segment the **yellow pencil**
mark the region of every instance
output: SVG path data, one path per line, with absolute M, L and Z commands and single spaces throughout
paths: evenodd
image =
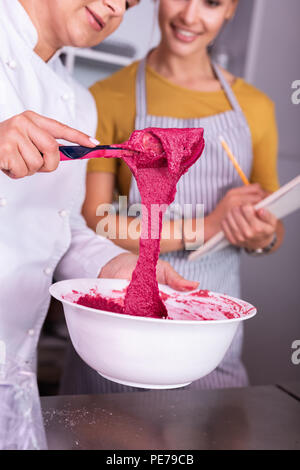
M 249 185 L 250 184 L 246 176 L 239 165 L 231 150 L 226 142 L 222 136 L 219 136 L 220 141 L 229 158 L 233 164 L 235 168 L 241 179 L 245 185 Z

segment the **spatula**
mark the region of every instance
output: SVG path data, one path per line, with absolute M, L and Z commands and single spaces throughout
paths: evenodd
M 198 143 L 192 148 L 192 152 L 184 157 L 180 164 L 178 161 L 173 163 L 168 161 L 163 147 L 158 137 L 152 134 L 151 131 L 144 130 L 142 131 L 135 131 L 126 143 L 114 145 L 99 145 L 93 148 L 81 146 L 60 146 L 60 160 L 63 161 L 79 159 L 87 159 L 103 157 L 106 158 L 124 158 L 132 170 L 137 167 L 141 168 L 165 166 L 169 166 L 171 172 L 179 163 L 182 174 L 199 158 L 203 150 L 204 144 L 204 139 L 200 139 Z M 133 144 L 131 140 L 134 135 L 139 138 Z M 130 158 L 134 156 L 138 157 L 133 160 Z
M 122 148 L 108 145 L 99 145 L 93 148 L 82 146 L 71 145 L 69 146 L 59 146 L 60 154 L 60 160 L 63 161 L 81 159 L 88 159 L 102 157 L 107 157 L 105 158 L 114 157 L 119 158 L 124 155 L 130 156 L 133 152 Z

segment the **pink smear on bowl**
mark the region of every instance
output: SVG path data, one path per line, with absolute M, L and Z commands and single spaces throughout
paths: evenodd
M 167 313 L 164 320 L 201 321 L 215 321 L 236 319 L 243 318 L 252 313 L 253 307 L 241 300 L 236 300 L 224 295 L 213 293 L 207 290 L 199 290 L 189 293 L 184 293 L 176 292 L 169 294 L 159 291 L 160 298 L 164 303 Z M 125 310 L 125 305 L 126 289 L 120 290 L 112 290 L 105 295 L 97 291 L 97 288 L 93 288 L 86 293 L 74 291 L 63 296 L 64 299 L 82 306 L 99 310 L 121 314 L 129 314 Z M 134 309 L 129 315 L 134 316 L 139 316 Z M 153 319 L 153 315 L 146 315 L 152 317 Z

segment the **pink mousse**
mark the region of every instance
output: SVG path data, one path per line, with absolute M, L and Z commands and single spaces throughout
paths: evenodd
M 203 129 L 173 129 L 150 128 L 140 131 L 135 131 L 126 143 L 122 144 L 122 148 L 134 151 L 133 157 L 123 157 L 130 168 L 136 179 L 141 196 L 142 210 L 141 232 L 139 258 L 126 294 L 124 309 L 124 313 L 140 316 L 148 316 L 160 318 L 167 317 L 167 310 L 159 294 L 158 286 L 156 278 L 156 268 L 160 250 L 160 242 L 163 216 L 168 206 L 174 199 L 176 192 L 176 186 L 179 179 L 200 156 L 204 148 Z
M 204 148 L 203 129 L 199 128 L 189 129 L 174 129 L 149 128 L 142 130 L 134 131 L 129 140 L 118 146 L 126 150 L 122 157 L 131 170 L 136 180 L 141 195 L 142 211 L 141 231 L 139 255 L 136 267 L 132 275 L 132 279 L 127 289 L 122 312 L 119 305 L 115 305 L 113 300 L 100 297 L 95 298 L 89 295 L 83 296 L 78 300 L 80 304 L 109 311 L 147 317 L 166 318 L 168 314 L 166 307 L 160 295 L 156 278 L 156 268 L 160 250 L 160 242 L 163 216 L 169 204 L 173 202 L 176 192 L 176 186 L 179 179 L 201 155 Z
M 237 301 L 222 295 L 218 295 L 206 290 L 199 290 L 189 293 L 183 293 L 175 292 L 171 294 L 167 294 L 163 292 L 159 292 L 160 297 L 164 302 L 167 312 L 166 320 L 195 321 L 216 321 L 242 318 L 252 313 L 253 307 L 241 300 Z M 125 309 L 126 289 L 120 290 L 112 290 L 104 294 L 99 292 L 95 289 L 90 289 L 88 293 L 83 293 L 75 291 L 64 296 L 65 300 L 71 301 L 83 306 L 121 314 L 125 314 Z M 135 315 L 134 311 L 130 314 Z

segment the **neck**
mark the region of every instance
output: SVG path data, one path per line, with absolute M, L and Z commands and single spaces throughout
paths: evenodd
M 49 61 L 50 59 L 55 53 L 62 45 L 59 41 L 55 34 L 55 28 L 52 28 L 51 23 L 51 16 L 47 6 L 47 2 L 44 2 L 42 9 L 40 2 L 37 6 L 38 1 L 34 0 L 19 0 L 19 2 L 23 7 L 27 13 L 36 29 L 38 34 L 38 41 L 34 50 L 36 54 L 40 56 L 45 62 Z
M 211 65 L 211 61 L 206 49 L 197 52 L 188 56 L 180 56 L 175 54 L 166 47 L 162 41 L 150 54 L 148 58 L 148 65 L 152 67 L 155 71 L 169 80 L 176 79 L 176 81 L 188 82 L 198 80 L 210 80 L 215 77 Z

